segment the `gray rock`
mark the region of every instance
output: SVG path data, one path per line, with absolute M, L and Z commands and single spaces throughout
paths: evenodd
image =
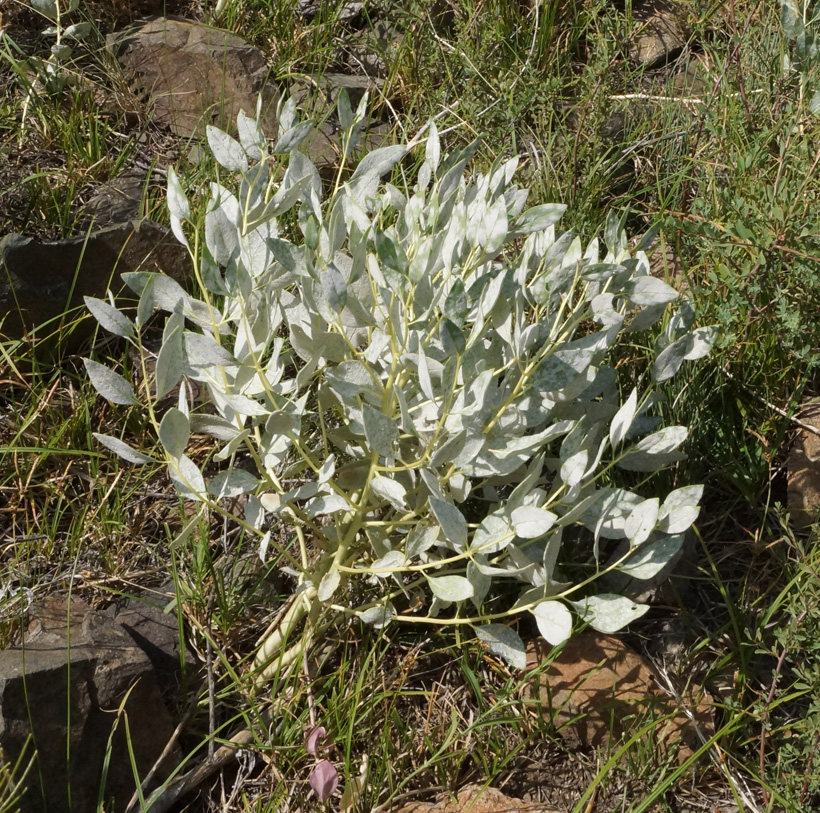
M 116 295 L 122 291 L 121 273 L 135 270 L 162 271 L 182 282 L 190 275 L 190 262 L 187 252 L 165 228 L 151 221 L 144 220 L 121 223 L 80 236 L 51 242 L 43 242 L 16 234 L 6 235 L 0 242 L 0 315 L 4 316 L 1 330 L 7 336 L 18 338 L 36 328 L 39 338 L 54 333 L 67 310 L 84 307 L 83 296 L 104 297 L 109 287 Z M 72 341 L 79 342 L 85 337 L 82 330 L 72 332 Z M 85 336 L 94 326 L 89 319 Z M 70 314 L 65 321 L 71 321 L 75 314 Z
M 678 5 L 668 0 L 638 0 L 633 6 L 633 17 L 639 27 L 629 46 L 629 55 L 632 60 L 648 70 L 656 68 L 666 64 L 680 54 L 686 44 L 686 36 L 680 21 L 682 10 Z
M 383 81 L 377 78 L 336 73 L 325 73 L 325 74 L 296 79 L 291 82 L 289 91 L 291 97 L 296 99 L 297 105 L 310 117 L 315 117 L 321 120 L 328 112 L 335 109 L 340 92 L 343 88 L 347 91 L 351 106 L 355 110 L 365 92 L 370 92 L 371 96 L 383 88 Z
M 206 125 L 211 124 L 232 132 L 240 109 L 250 116 L 256 115 L 257 99 L 261 93 L 263 110 L 262 124 L 267 137 L 274 138 L 277 132 L 276 112 L 278 93 L 273 83 L 268 81 L 269 69 L 262 52 L 236 35 L 191 21 L 161 17 L 139 23 L 107 38 L 107 46 L 117 56 L 127 81 L 148 97 L 155 121 L 168 127 L 181 137 L 204 136 Z
M 97 187 L 91 197 L 80 207 L 78 225 L 84 229 L 92 226 L 99 228 L 129 221 L 138 217 L 147 180 L 146 172 L 139 170 L 132 170 Z
M 338 127 L 333 121 L 327 121 L 317 127 L 315 131 L 305 139 L 299 149 L 311 159 L 324 179 L 331 179 L 339 166 L 341 158 L 341 146 Z M 348 166 L 354 166 L 364 153 L 368 152 L 391 143 L 391 132 L 389 127 L 382 123 L 375 122 L 370 124 L 367 130 L 362 135 L 352 157 L 348 162 Z
M 123 627 L 77 599 L 53 598 L 31 611 L 29 627 L 23 645 L 0 652 L 0 745 L 6 758 L 14 762 L 31 733 L 38 760 L 26 780 L 27 786 L 21 807 L 22 812 L 71 810 L 75 813 L 95 813 L 105 775 L 103 796 L 106 811 L 124 811 L 136 787 L 129 752 L 129 745 L 138 775 L 145 778 L 167 744 L 174 728 L 148 657 Z M 174 748 L 157 772 L 157 783 L 165 780 L 182 755 Z
M 169 602 L 176 596 L 172 582 L 156 590 L 143 590 L 136 596 L 128 599 L 114 616 L 117 623 L 126 630 L 132 639 L 145 653 L 151 662 L 159 685 L 165 697 L 170 700 L 185 692 L 185 685 L 197 671 L 196 660 L 180 640 L 180 633 L 177 613 L 164 611 Z
M 402 45 L 403 35 L 397 25 L 385 20 L 376 20 L 370 27 L 356 33 L 337 51 L 334 61 L 345 64 L 354 73 L 363 73 L 370 77 L 386 78 L 389 73 L 389 69 Z

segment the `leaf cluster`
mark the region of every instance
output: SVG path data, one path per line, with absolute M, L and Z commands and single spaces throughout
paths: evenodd
M 556 228 L 565 207 L 552 203 L 526 209 L 527 192 L 513 182 L 518 160 L 497 161 L 485 175 L 465 172 L 479 142 L 443 157 L 435 124 L 429 124 L 415 184 L 399 188 L 383 179 L 399 173 L 408 145 L 387 146 L 367 154 L 349 175 L 340 173 L 326 202 L 317 170 L 298 146 L 310 131 L 289 100 L 280 110 L 280 140 L 271 148 L 256 119 L 239 114 L 237 140 L 211 126 L 207 137 L 214 157 L 235 184 L 210 183 L 203 233 L 194 228 L 189 200 L 174 170 L 169 171 L 168 204 L 174 234 L 190 250 L 200 290 L 195 298 L 166 276 L 140 272 L 123 275 L 140 299 L 134 320 L 103 300 L 87 300 L 101 326 L 143 349 L 138 335 L 156 309 L 167 313 L 149 411 L 180 497 L 222 510 L 227 499 L 244 498 L 244 528 L 258 535 L 263 558 L 279 521 L 294 525 L 299 549 L 279 551 L 299 575 L 298 594 L 259 654 L 258 665 L 295 658 L 302 643 L 282 654 L 288 636 L 306 617 L 317 623 L 327 607 L 381 627 L 394 619 L 437 624 L 469 624 L 492 651 L 523 667 L 525 646 L 507 622 L 520 613 L 531 613 L 545 639 L 556 645 L 570 637 L 574 613 L 601 631 L 616 631 L 648 609 L 621 595 L 595 592 L 598 577 L 617 570 L 639 580 L 653 578 L 674 559 L 697 512 L 702 488 L 692 485 L 652 499 L 613 484 L 617 469 L 649 475 L 682 460 L 685 426 L 659 427 L 652 387 L 673 377 L 685 362 L 708 353 L 715 331 L 692 328 L 693 312 L 686 303 L 665 322 L 644 379 L 622 401 L 616 370 L 606 362 L 611 348 L 663 321 L 678 292 L 651 274 L 643 250 L 630 257 L 620 219 L 609 216 L 602 245 Z M 561 566 L 562 538 L 573 527 L 594 538 L 595 573 L 580 582 L 567 581 Z M 85 363 L 95 388 L 114 404 L 138 403 L 130 382 L 90 359 Z M 178 404 L 159 417 L 155 404 L 185 378 L 205 384 L 213 410 L 198 410 L 181 387 Z M 213 459 L 229 465 L 211 478 L 185 452 L 194 436 L 207 435 L 220 445 Z M 365 123 L 365 99 L 354 113 L 343 94 L 338 108 L 348 156 Z M 135 465 L 151 459 L 116 438 L 98 434 L 101 442 Z M 295 208 L 301 238 L 293 242 L 280 229 L 283 216 Z M 520 586 L 513 605 L 498 603 L 500 583 Z M 365 584 L 365 603 L 346 601 L 345 584 Z M 306 534 L 318 543 L 318 555 L 307 549 Z M 619 540 L 614 554 L 600 540 Z

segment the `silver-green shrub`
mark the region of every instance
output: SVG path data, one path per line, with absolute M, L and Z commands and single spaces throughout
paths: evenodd
M 298 588 L 256 657 L 261 677 L 297 657 L 334 611 L 380 626 L 394 622 L 470 625 L 491 650 L 522 667 L 525 647 L 508 622 L 530 612 L 546 640 L 557 645 L 571 634 L 574 616 L 602 631 L 616 631 L 648 609 L 621 595 L 595 591 L 600 577 L 617 570 L 639 580 L 652 578 L 675 557 L 698 510 L 702 487 L 691 485 L 651 499 L 617 486 L 617 469 L 650 474 L 681 460 L 686 427 L 658 427 L 653 387 L 710 349 L 711 330 L 691 330 L 691 308 L 665 313 L 679 294 L 651 274 L 643 251 L 631 257 L 619 221 L 610 216 L 601 247 L 555 228 L 565 207 L 554 203 L 525 209 L 527 191 L 513 184 L 518 159 L 496 162 L 487 174 L 464 174 L 477 143 L 442 158 L 435 124 L 430 124 L 415 186 L 398 189 L 383 178 L 406 176 L 407 145 L 387 146 L 367 154 L 349 176 L 340 174 L 327 201 L 316 168 L 297 147 L 311 127 L 295 121 L 295 105 L 289 101 L 280 112 L 280 140 L 271 150 L 257 120 L 239 114 L 239 140 L 209 127 L 208 143 L 230 184 L 211 183 L 202 231 L 195 228 L 188 199 L 174 171 L 169 171 L 168 202 L 174 234 L 190 250 L 199 290 L 192 296 L 168 277 L 146 272 L 124 275 L 140 299 L 134 320 L 101 299 L 86 302 L 103 327 L 135 344 L 145 360 L 139 333 L 156 309 L 168 313 L 148 408 L 179 495 L 224 512 L 229 499 L 245 495 L 243 528 L 257 536 L 263 558 L 284 524 L 293 530 L 292 544 L 278 553 L 298 578 Z M 666 318 L 651 364 L 639 383 L 622 398 L 616 370 L 606 362 L 612 347 Z M 596 560 L 587 578 L 571 583 L 562 570 L 562 538 L 587 535 Z M 138 403 L 130 382 L 90 359 L 85 363 L 96 390 L 115 404 Z M 214 438 L 223 469 L 208 479 L 185 451 L 194 435 Z M 206 385 L 211 410 L 193 407 L 182 386 L 178 405 L 158 415 L 155 404 L 184 378 Z M 364 122 L 364 103 L 354 114 L 343 96 L 339 107 L 348 155 Z M 152 459 L 114 437 L 98 435 L 100 442 L 135 464 Z M 295 207 L 300 238 L 292 241 L 282 230 L 282 216 Z

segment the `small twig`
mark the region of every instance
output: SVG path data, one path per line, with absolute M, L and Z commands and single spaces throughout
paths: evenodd
M 198 766 L 166 787 L 149 800 L 145 809 L 145 813 L 165 813 L 182 797 L 195 789 L 210 776 L 229 762 L 234 759 L 241 748 L 253 740 L 253 733 L 248 729 L 243 729 L 228 742 L 217 750 L 211 758 L 205 760 Z

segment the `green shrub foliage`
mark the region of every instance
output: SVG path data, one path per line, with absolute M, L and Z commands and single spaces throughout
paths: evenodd
M 211 182 L 203 228 L 195 227 L 188 198 L 173 170 L 169 171 L 168 202 L 174 234 L 191 252 L 200 291 L 194 297 L 167 276 L 137 272 L 124 277 L 140 299 L 134 320 L 101 299 L 87 302 L 102 326 L 141 348 L 140 331 L 157 308 L 168 314 L 148 408 L 174 484 L 183 498 L 226 511 L 227 500 L 244 496 L 244 528 L 259 536 L 261 557 L 270 554 L 283 524 L 294 529 L 292 545 L 277 552 L 298 577 L 299 587 L 256 657 L 261 677 L 297 657 L 332 609 L 378 626 L 398 621 L 469 625 L 488 647 L 518 667 L 524 664 L 524 644 L 509 624 L 518 614 L 531 613 L 545 639 L 556 645 L 571 635 L 574 616 L 603 631 L 615 631 L 645 613 L 646 607 L 595 586 L 615 570 L 639 580 L 653 578 L 677 555 L 687 528 L 696 519 L 702 487 L 691 485 L 651 499 L 617 486 L 617 469 L 650 474 L 681 460 L 685 426 L 658 427 L 652 386 L 673 377 L 685 360 L 704 356 L 713 340 L 710 329 L 691 329 L 691 308 L 665 312 L 679 294 L 651 274 L 643 251 L 631 258 L 619 219 L 610 216 L 602 247 L 556 227 L 565 207 L 553 203 L 526 209 L 527 191 L 513 184 L 518 159 L 496 162 L 487 174 L 464 174 L 478 143 L 443 157 L 434 123 L 426 130 L 421 167 L 402 191 L 384 178 L 406 178 L 412 148 L 396 144 L 369 152 L 352 172 L 340 173 L 326 202 L 318 172 L 298 146 L 312 128 L 297 122 L 292 100 L 280 110 L 280 139 L 272 149 L 255 119 L 239 114 L 238 140 L 212 127 L 207 131 L 210 147 L 233 187 Z M 613 345 L 663 321 L 652 363 L 622 399 L 616 370 L 606 362 Z M 99 393 L 116 404 L 137 404 L 132 384 L 111 369 L 87 360 L 88 373 Z M 568 535 L 587 538 L 594 553 L 586 578 L 568 579 L 561 548 Z M 209 393 L 210 410 L 193 407 L 182 386 L 178 405 L 158 416 L 155 404 L 184 378 L 202 383 Z M 214 438 L 224 468 L 209 479 L 185 451 L 194 435 Z M 343 96 L 339 109 L 348 156 L 365 121 L 364 101 L 354 113 Z M 114 437 L 98 435 L 99 441 L 136 465 L 152 459 Z M 294 209 L 289 224 L 299 240 L 286 237 L 283 215 Z

